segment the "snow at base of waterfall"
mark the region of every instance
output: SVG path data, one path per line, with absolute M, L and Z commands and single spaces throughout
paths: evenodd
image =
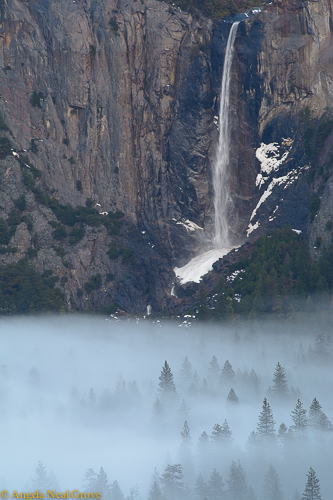
M 226 248 L 213 249 L 195 257 L 184 266 L 180 268 L 175 267 L 174 271 L 181 284 L 184 284 L 192 281 L 193 282 L 199 283 L 202 277 L 203 276 L 213 269 L 212 265 L 222 257 L 229 253 L 234 247 L 230 247 Z

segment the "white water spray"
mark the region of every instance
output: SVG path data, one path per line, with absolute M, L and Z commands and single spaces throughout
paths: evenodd
M 215 226 L 214 249 L 208 251 L 194 258 L 182 268 L 174 268 L 175 273 L 181 284 L 192 281 L 199 282 L 204 275 L 212 269 L 212 264 L 225 255 L 235 247 L 230 241 L 228 222 L 228 213 L 232 206 L 232 202 L 229 190 L 229 182 L 230 134 L 229 121 L 231 68 L 234 52 L 234 45 L 237 29 L 239 23 L 235 22 L 231 27 L 229 34 L 225 55 L 221 88 L 219 118 L 219 139 L 213 173 L 215 220 Z
M 214 248 L 229 248 L 232 246 L 230 242 L 228 222 L 228 212 L 232 204 L 229 189 L 229 174 L 228 170 L 230 157 L 230 134 L 229 119 L 231 67 L 234 53 L 234 43 L 239 22 L 235 22 L 231 27 L 229 34 L 225 55 L 221 88 L 219 116 L 219 139 L 213 173 L 214 197 L 215 219 L 215 227 Z

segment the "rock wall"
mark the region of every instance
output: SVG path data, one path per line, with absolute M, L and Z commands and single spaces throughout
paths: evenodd
M 162 2 L 151 0 L 133 2 L 117 1 L 30 1 L 6 0 L 1 3 L 0 56 L 1 114 L 12 135 L 4 133 L 11 141 L 14 151 L 21 155 L 27 151 L 30 161 L 42 174 L 38 184 L 40 189 L 47 190 L 63 204 L 83 205 L 89 197 L 100 212 L 120 210 L 125 213 L 125 225 L 114 243 L 129 246 L 136 255 L 137 269 L 129 269 L 117 262 L 110 263 L 105 253 L 110 240 L 103 227 L 98 230 L 89 229 L 84 239 L 74 247 L 62 240 L 70 270 L 63 268 L 63 260 L 53 252 L 52 230 L 47 221 L 55 218 L 51 211 L 39 205 L 30 191 L 23 186 L 19 166 L 7 158 L 1 165 L 4 180 L 16 168 L 16 187 L 14 191 L 3 181 L 2 202 L 4 218 L 13 208 L 15 199 L 23 193 L 27 196 L 28 208 L 34 219 L 33 238 L 39 249 L 34 263 L 40 271 L 50 267 L 69 276 L 66 285 L 67 307 L 90 308 L 113 301 L 126 310 L 144 311 L 148 302 L 152 302 L 156 310 L 166 306 L 174 278 L 172 267 L 200 249 L 203 229 L 211 214 L 210 164 L 216 141 L 216 127 L 214 123 L 214 92 L 212 88 L 209 52 L 212 23 L 205 19 L 195 18 Z M 104 276 L 111 271 L 117 276 L 111 288 L 105 285 L 108 300 L 100 292 L 78 299 L 75 292 L 92 276 L 99 272 Z M 18 254 L 2 257 L 2 264 L 22 256 Z M 34 107 L 30 99 L 36 93 L 43 98 Z M 76 189 L 77 181 L 82 182 L 82 190 Z
M 235 70 L 238 85 L 234 95 L 234 137 L 238 144 L 235 164 L 234 195 L 243 216 L 238 227 L 238 234 L 246 233 L 251 237 L 276 227 L 281 227 L 289 223 L 305 233 L 312 232 L 309 216 L 310 193 L 317 188 L 309 183 L 309 172 L 318 162 L 325 163 L 329 158 L 308 158 L 304 150 L 304 115 L 309 109 L 312 121 L 318 123 L 325 113 L 330 114 L 333 108 L 332 51 L 332 0 L 310 1 L 283 0 L 274 2 L 266 6 L 260 14 L 239 25 L 236 47 L 237 66 Z M 239 182 L 246 183 L 245 195 L 239 200 Z
M 23 221 L 18 226 L 10 244 L 18 249 L 16 253 L 0 255 L 1 264 L 19 260 L 31 246 L 37 251 L 30 261 L 41 273 L 50 268 L 62 278 L 67 309 L 94 309 L 114 303 L 126 311 L 144 312 L 149 301 L 155 311 L 168 307 L 174 274 L 171 268 L 184 264 L 193 255 L 209 245 L 212 235 L 212 168 L 217 138 L 216 120 L 224 55 L 230 24 L 223 21 L 216 27 L 211 21 L 198 16 L 194 17 L 160 1 L 90 0 L 2 0 L 0 7 L 0 109 L 2 120 L 10 130 L 3 129 L 0 135 L 9 139 L 16 154 L 25 156 L 42 174 L 35 182 L 40 191 L 47 192 L 62 204 L 83 205 L 89 198 L 100 213 L 119 210 L 126 214 L 119 234 L 109 235 L 104 225 L 85 227 L 85 237 L 73 246 L 66 237 L 60 242 L 54 240 L 51 224 L 56 218 L 50 207 L 43 205 L 24 182 L 24 175 L 15 155 L 0 160 L 0 217 L 7 219 L 19 196 L 26 195 L 27 206 L 23 214 L 32 214 L 33 229 Z M 232 92 L 232 150 L 230 172 L 234 209 L 229 221 L 236 242 L 289 222 L 298 229 L 306 232 L 309 222 L 308 207 L 312 188 L 307 180 L 309 166 L 304 155 L 301 114 L 308 106 L 317 120 L 332 106 L 332 0 L 315 2 L 282 0 L 269 5 L 259 14 L 239 24 L 235 45 Z M 131 249 L 135 258 L 125 261 L 120 257 L 111 261 L 106 252 L 110 243 Z M 99 273 L 103 278 L 102 288 L 78 298 L 77 293 L 92 276 Z M 53 247 L 64 247 L 65 256 L 60 256 Z M 115 277 L 112 282 L 107 277 L 111 272 Z

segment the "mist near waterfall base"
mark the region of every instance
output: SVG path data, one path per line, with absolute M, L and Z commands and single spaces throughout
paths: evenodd
M 314 430 L 309 426 L 301 436 L 294 432 L 283 438 L 276 437 L 266 445 L 249 441 L 250 432 L 256 431 L 265 396 L 274 415 L 276 435 L 282 421 L 290 429 L 293 424 L 291 414 L 299 397 L 307 411 L 316 397 L 329 420 L 333 420 L 333 402 L 332 350 L 328 341 L 324 355 L 320 341 L 329 336 L 319 318 L 305 319 L 302 324 L 262 322 L 238 322 L 229 326 L 200 324 L 184 329 L 174 322 L 129 321 L 117 322 L 106 318 L 49 316 L 44 318 L 7 318 L 0 321 L 1 408 L 0 431 L 2 445 L 0 487 L 12 491 L 32 491 L 31 484 L 38 461 L 57 477 L 60 491 L 83 488 L 83 476 L 89 467 L 98 474 L 102 465 L 110 484 L 117 480 L 126 497 L 137 484 L 142 498 L 147 499 L 155 466 L 161 475 L 169 464 L 183 464 L 184 480 L 192 490 L 192 496 L 185 498 L 197 498 L 193 491 L 199 472 L 207 482 L 214 468 L 222 475 L 226 490 L 231 463 L 239 460 L 246 474 L 247 485 L 261 498 L 265 475 L 271 463 L 279 475 L 284 498 L 292 498 L 294 491 L 303 492 L 309 467 L 314 469 L 320 481 L 322 500 L 329 499 L 332 487 L 333 432 Z M 278 362 L 284 367 L 290 391 L 284 400 L 270 395 L 274 371 Z M 164 397 L 159 388 L 159 378 L 166 359 L 171 369 L 178 394 L 174 397 Z M 232 433 L 232 440 L 216 447 L 211 438 L 214 424 L 223 425 L 226 418 Z M 189 425 L 191 440 L 187 456 L 180 444 L 185 419 Z M 222 380 L 221 373 L 228 359 L 235 374 L 234 379 Z M 210 436 L 207 455 L 198 446 L 199 438 L 204 431 Z M 240 404 L 226 403 L 231 387 L 235 391 Z M 153 410 L 157 396 L 163 405 L 163 414 L 159 416 Z M 186 355 L 193 371 L 185 376 L 183 366 Z

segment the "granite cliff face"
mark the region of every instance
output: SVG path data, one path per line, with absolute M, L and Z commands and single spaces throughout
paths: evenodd
M 188 14 L 156 0 L 124 1 L 2 0 L 0 7 L 0 109 L 3 125 L 0 135 L 10 141 L 14 154 L 2 154 L 0 161 L 0 216 L 9 221 L 23 195 L 27 201 L 10 242 L 17 252 L 0 255 L 2 265 L 23 258 L 30 247 L 30 262 L 42 273 L 49 268 L 60 277 L 68 309 L 96 309 L 115 303 L 126 311 L 145 312 L 148 302 L 156 312 L 170 305 L 174 265 L 180 266 L 207 244 L 212 236 L 212 169 L 217 138 L 216 120 L 224 55 L 230 24 L 223 21 L 215 28 L 210 20 Z M 232 132 L 231 191 L 235 202 L 230 221 L 237 242 L 288 222 L 305 232 L 310 227 L 310 239 L 317 238 L 320 225 L 309 226 L 309 202 L 312 189 L 318 190 L 321 182 L 316 173 L 312 187 L 307 180 L 310 165 L 304 155 L 304 122 L 301 111 L 311 108 L 312 120 L 320 120 L 332 105 L 332 0 L 314 2 L 276 2 L 266 7 L 263 12 L 239 24 L 235 45 L 232 93 Z M 54 230 L 59 222 L 52 204 L 45 201 L 44 193 L 62 205 L 84 206 L 87 202 L 101 214 L 99 221 L 80 221 L 85 233 L 79 241 L 70 243 L 68 235 L 55 239 Z M 328 216 L 320 207 L 317 218 L 322 226 L 333 213 L 329 165 L 326 172 L 328 176 L 322 195 L 332 206 Z M 102 218 L 118 211 L 124 212 L 120 231 L 109 231 Z M 101 287 L 89 293 L 83 287 L 91 277 L 99 274 L 102 279 Z M 322 162 L 328 162 L 330 135 L 319 154 Z M 27 176 L 30 164 L 38 169 L 32 185 Z M 110 259 L 110 246 L 128 251 Z M 33 221 L 23 219 L 29 213 Z
M 234 90 L 234 135 L 237 145 L 235 149 L 233 193 L 242 216 L 237 231 L 239 235 L 246 231 L 248 236 L 261 234 L 277 226 L 282 227 L 289 223 L 305 233 L 310 230 L 309 206 L 311 193 L 316 187 L 309 182 L 309 171 L 328 161 L 327 151 L 332 143 L 332 134 L 324 139 L 323 151 L 316 151 L 315 155 L 309 153 L 305 138 L 308 132 L 307 112 L 311 118 L 312 128 L 316 129 L 323 117 L 329 118 L 332 110 L 332 62 L 331 55 L 333 50 L 332 23 L 332 2 L 277 1 L 266 6 L 260 14 L 240 24 L 236 41 L 236 60 L 234 80 L 239 84 Z M 327 164 L 326 177 L 332 174 L 330 160 Z M 245 184 L 244 189 L 240 188 L 239 183 Z

